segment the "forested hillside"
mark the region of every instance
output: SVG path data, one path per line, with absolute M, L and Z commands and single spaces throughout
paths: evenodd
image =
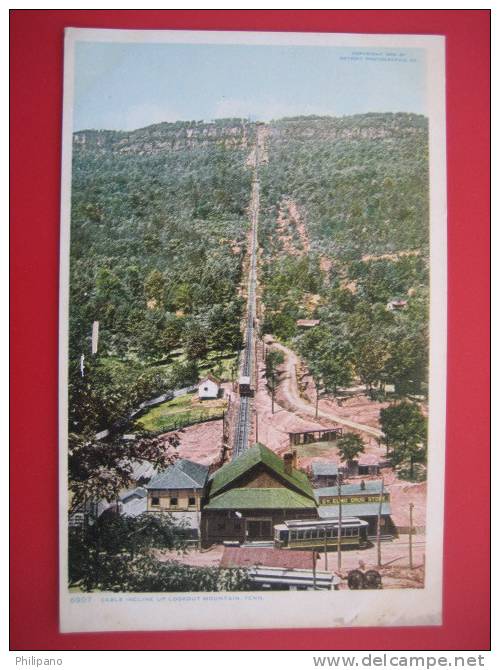
M 101 379 L 93 388 L 107 389 L 111 397 L 93 397 L 91 404 L 98 407 L 114 405 L 112 389 L 129 388 L 126 405 L 131 406 L 139 396 L 197 379 L 196 364 L 212 351 L 234 353 L 240 347 L 242 303 L 238 293 L 248 220 L 246 214 L 250 194 L 251 172 L 246 163 L 254 137 L 254 125 L 232 119 L 206 123 L 165 123 L 128 133 L 109 131 L 83 131 L 74 134 L 71 235 L 70 370 L 73 418 L 79 428 L 90 421 L 88 389 L 78 370 L 81 353 L 89 354 L 92 321 L 100 321 L 99 355 L 92 360 L 87 356 L 87 372 Z M 168 369 L 146 367 L 150 363 L 164 361 L 181 346 L 182 354 Z M 106 413 L 92 421 L 94 429 L 116 416 Z
M 360 381 L 371 391 L 384 382 L 396 385 L 400 392 L 424 392 L 427 377 L 428 293 L 428 142 L 426 117 L 407 114 L 369 114 L 342 118 L 306 117 L 280 120 L 271 124 L 268 145 L 268 165 L 261 170 L 264 259 L 263 276 L 265 315 L 264 330 L 292 344 L 306 360 L 319 386 L 328 392 L 336 392 L 337 387 Z M 295 325 L 298 318 L 319 318 L 321 327 L 305 332 Z M 391 310 L 392 300 L 399 306 Z
M 164 123 L 131 132 L 85 130 L 74 134 L 72 198 L 70 323 L 70 419 L 76 432 L 100 428 L 121 417 L 146 396 L 195 381 L 199 373 L 216 359 L 229 370 L 240 347 L 243 304 L 239 291 L 246 240 L 252 174 L 248 159 L 255 144 L 256 125 L 240 119 Z M 407 114 L 371 114 L 348 117 L 302 117 L 278 120 L 266 126 L 265 164 L 260 167 L 261 203 L 259 240 L 264 252 L 261 274 L 265 311 L 264 330 L 292 344 L 302 354 L 326 391 L 359 379 L 371 389 L 383 382 L 396 383 L 402 391 L 422 388 L 427 376 L 428 252 L 428 145 L 426 117 Z M 321 328 L 307 333 L 297 328 L 296 319 L 305 317 L 321 318 Z M 100 322 L 99 353 L 89 357 L 92 321 Z M 393 312 L 386 308 L 392 300 L 404 300 L 404 308 Z M 80 354 L 87 354 L 85 378 L 80 375 Z
M 358 259 L 364 254 L 377 254 L 425 247 L 428 242 L 428 138 L 427 119 L 421 115 L 402 114 L 370 114 L 338 118 L 328 117 L 302 117 L 281 120 L 271 124 L 269 139 L 269 164 L 262 174 L 269 207 L 275 207 L 283 196 L 290 196 L 305 210 L 312 248 L 327 250 L 338 258 Z

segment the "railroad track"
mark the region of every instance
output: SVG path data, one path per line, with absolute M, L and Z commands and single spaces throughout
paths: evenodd
M 251 222 L 252 226 L 251 237 L 251 251 L 247 298 L 247 312 L 244 347 L 241 358 L 240 378 L 244 378 L 253 379 L 256 301 L 257 259 L 258 229 L 258 223 L 260 192 L 260 187 L 258 175 L 258 166 L 259 160 L 257 139 L 256 147 L 254 177 L 252 186 L 251 209 Z M 244 395 L 240 395 L 240 402 L 236 420 L 233 448 L 233 460 L 247 449 L 251 426 L 251 397 Z
M 240 399 L 240 404 L 237 418 L 233 451 L 232 459 L 234 459 L 243 453 L 248 447 L 250 429 L 251 411 L 251 398 L 243 396 Z

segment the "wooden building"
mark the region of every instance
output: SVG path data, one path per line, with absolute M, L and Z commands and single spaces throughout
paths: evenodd
M 406 309 L 407 305 L 407 300 L 403 299 L 394 299 L 396 300 L 391 300 L 387 305 L 386 307 L 387 311 L 400 311 Z
M 330 461 L 326 462 L 322 461 L 313 461 L 311 468 L 311 470 L 313 481 L 313 485 L 318 488 L 330 487 L 337 485 L 337 482 L 339 474 L 339 469 L 338 464 Z
M 373 454 L 361 454 L 359 459 L 349 460 L 346 465 L 341 469 L 346 477 L 371 477 L 380 475 L 381 464 L 379 458 Z
M 209 399 L 214 399 L 218 398 L 219 393 L 220 389 L 220 381 L 210 374 L 208 374 L 198 382 L 198 397 L 200 400 Z
M 145 487 L 147 491 L 147 512 L 167 512 L 171 514 L 174 520 L 184 525 L 186 530 L 185 534 L 191 539 L 199 540 L 200 513 L 209 471 L 208 466 L 201 465 L 185 459 L 179 459 L 167 469 L 153 477 Z
M 288 432 L 290 447 L 306 444 L 308 444 L 325 441 L 333 441 L 342 436 L 344 430 L 339 426 L 328 428 L 318 429 L 320 428 L 315 428 L 297 431 Z
M 201 533 L 203 546 L 226 542 L 273 541 L 273 526 L 287 519 L 310 518 L 317 518 L 316 503 L 312 487 L 306 475 L 297 469 L 293 453 L 288 453 L 282 458 L 263 445 L 257 443 L 231 462 L 227 463 L 211 475 L 206 502 L 203 507 Z

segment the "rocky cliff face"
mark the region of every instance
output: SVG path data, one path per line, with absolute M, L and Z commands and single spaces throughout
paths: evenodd
M 394 137 L 400 139 L 404 137 L 427 133 L 427 118 L 420 115 L 401 113 L 393 114 L 389 113 L 379 114 L 372 113 L 345 117 L 299 117 L 279 120 L 271 123 L 271 133 L 273 138 L 283 141 L 295 140 L 300 141 L 311 139 L 326 141 L 355 140 L 374 140 Z
M 75 132 L 73 138 L 74 148 L 83 151 L 98 151 L 106 152 L 111 151 L 123 154 L 152 155 L 158 153 L 203 147 L 220 146 L 230 149 L 238 148 L 245 149 L 250 147 L 255 138 L 255 124 L 240 119 L 230 119 L 211 122 L 182 122 L 157 124 L 130 132 L 86 130 Z

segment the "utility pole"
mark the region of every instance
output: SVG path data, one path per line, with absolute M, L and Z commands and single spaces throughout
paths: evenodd
M 412 535 L 413 537 L 413 512 L 414 504 L 410 502 L 409 507 L 409 515 L 410 519 L 409 534 L 409 565 L 410 569 L 413 569 L 413 543 L 412 545 L 413 540 Z
M 339 511 L 338 523 L 337 538 L 337 549 L 338 569 L 340 572 L 342 563 L 341 554 L 341 546 L 342 524 L 342 511 L 341 488 L 341 478 L 339 474 L 337 476 L 337 487 L 338 491 Z
M 313 570 L 313 590 L 316 590 L 316 552 L 313 548 L 312 554 Z
M 377 531 L 376 535 L 377 549 L 377 563 L 378 567 L 381 567 L 381 519 L 382 505 L 384 493 L 384 481 L 382 477 L 381 482 L 381 487 L 379 499 L 379 505 L 377 519 Z
M 255 378 L 255 390 L 256 394 L 258 392 L 259 382 L 258 355 L 257 338 L 254 332 L 254 358 Z
M 97 354 L 98 349 L 99 333 L 99 321 L 95 320 L 92 325 L 92 336 L 91 340 L 92 340 L 91 350 L 93 355 Z

